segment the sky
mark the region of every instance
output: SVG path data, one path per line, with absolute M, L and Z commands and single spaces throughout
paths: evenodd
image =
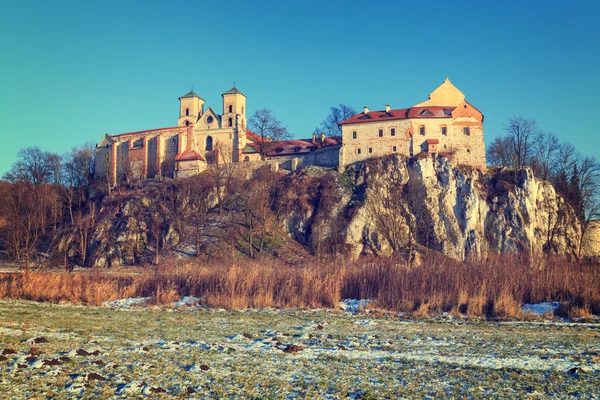
M 61 154 L 86 142 L 98 143 L 105 133 L 118 133 L 177 125 L 179 98 L 192 88 L 217 112 L 222 112 L 221 94 L 235 85 L 247 96 L 247 116 L 261 108 L 270 108 L 295 137 L 309 137 L 334 106 L 343 103 L 361 112 L 363 105 L 378 111 L 388 104 L 395 108 L 407 108 L 425 99 L 447 76 L 485 116 L 484 132 L 487 145 L 503 133 L 503 128 L 510 117 L 520 115 L 537 120 L 541 129 L 555 133 L 560 140 L 572 143 L 581 153 L 600 159 L 599 97 L 600 91 L 600 2 L 585 0 L 572 4 L 561 1 L 435 1 L 421 2 L 309 1 L 120 1 L 3 1 L 0 23 L 0 176 L 16 161 L 18 149 L 33 146 Z

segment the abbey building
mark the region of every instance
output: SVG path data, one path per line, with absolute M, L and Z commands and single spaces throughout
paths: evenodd
M 466 164 L 479 169 L 485 169 L 486 162 L 483 129 L 483 114 L 467 101 L 464 94 L 447 79 L 429 95 L 429 99 L 408 108 L 396 109 L 386 106 L 384 110 L 372 111 L 366 106 L 362 113 L 342 122 L 342 147 L 340 153 L 340 165 L 344 166 L 373 157 L 378 157 L 394 153 L 400 153 L 409 156 L 442 155 L 453 158 L 460 164 Z
M 309 138 L 269 142 L 268 151 L 261 144 L 264 139 L 247 128 L 246 96 L 235 87 L 222 94 L 222 107 L 220 114 L 210 107 L 205 108 L 205 101 L 192 90 L 179 98 L 179 114 L 177 126 L 117 134 L 106 134 L 96 148 L 96 177 L 105 179 L 112 185 L 127 179 L 143 179 L 159 177 L 184 177 L 199 174 L 211 164 L 232 163 L 246 163 L 250 167 L 258 167 L 267 164 L 271 167 L 293 170 L 311 165 L 330 167 L 344 167 L 355 162 L 395 153 L 411 156 L 433 156 L 442 155 L 453 158 L 459 163 L 485 169 L 485 152 L 483 134 L 483 116 L 447 78 L 443 84 L 433 91 L 427 100 L 408 108 L 396 109 L 387 106 L 382 111 L 371 111 L 366 106 L 362 112 L 341 123 L 342 136 L 337 138 L 313 135 Z

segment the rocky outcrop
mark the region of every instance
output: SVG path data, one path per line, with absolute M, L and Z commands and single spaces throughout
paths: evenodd
M 457 259 L 481 258 L 492 252 L 554 253 L 569 257 L 576 255 L 582 229 L 572 209 L 548 182 L 537 180 L 529 169 L 513 170 L 494 169 L 484 172 L 455 164 L 444 158 L 406 158 L 400 154 L 350 165 L 343 173 L 324 168 L 310 167 L 284 177 L 275 194 L 274 211 L 281 226 L 272 240 L 282 241 L 281 231 L 287 232 L 287 238 L 272 255 L 285 258 L 287 253 L 304 257 L 307 248 L 316 256 L 332 253 L 350 254 L 355 258 L 363 255 L 388 256 L 395 254 L 407 257 L 430 252 L 441 253 Z M 245 238 L 241 236 L 236 241 L 227 236 L 241 226 L 235 218 L 245 217 L 234 201 L 220 210 L 216 193 L 210 192 L 208 204 L 209 213 L 200 232 L 194 226 L 194 209 L 190 208 L 191 201 L 198 193 L 167 183 L 148 187 L 120 199 L 112 198 L 103 203 L 100 219 L 90 235 L 86 264 L 107 267 L 153 263 L 157 246 L 162 254 L 194 255 L 198 252 L 218 256 L 225 254 L 229 257 L 244 254 Z M 590 237 L 596 238 L 600 230 L 596 223 L 588 230 Z M 597 246 L 593 244 L 583 254 L 590 255 Z M 195 237 L 202 237 L 203 243 L 195 242 Z
M 368 254 L 385 255 L 417 248 L 426 251 L 436 251 L 458 259 L 469 257 L 484 257 L 489 252 L 523 252 L 536 253 L 549 252 L 570 256 L 576 253 L 578 239 L 581 232 L 579 223 L 572 210 L 547 182 L 537 180 L 528 168 L 516 171 L 492 170 L 486 173 L 466 167 L 459 167 L 444 158 L 405 159 L 401 154 L 351 165 L 343 175 L 332 174 L 331 179 L 337 179 L 339 188 L 343 189 L 345 180 L 350 182 L 345 194 L 338 197 L 343 203 L 331 209 L 327 220 L 344 225 L 321 230 L 342 235 L 345 246 L 355 257 Z M 292 209 L 286 222 L 291 236 L 310 244 L 307 235 L 320 220 L 314 216 L 320 211 L 306 206 L 317 201 L 304 201 L 302 210 Z

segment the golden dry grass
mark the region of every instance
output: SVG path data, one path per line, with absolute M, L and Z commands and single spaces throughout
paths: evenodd
M 94 305 L 99 305 L 108 300 L 130 297 L 152 297 L 155 304 L 168 304 L 183 296 L 194 296 L 202 299 L 202 304 L 212 307 L 236 309 L 251 308 L 336 308 L 343 298 L 367 298 L 375 300 L 377 305 L 383 309 L 413 313 L 419 317 L 448 312 L 476 317 L 510 318 L 519 316 L 522 304 L 554 300 L 566 303 L 561 312 L 565 316 L 585 318 L 592 314 L 600 314 L 600 267 L 566 262 L 560 259 L 511 256 L 491 256 L 484 262 L 471 261 L 459 262 L 445 258 L 428 258 L 418 267 L 404 268 L 387 259 L 364 259 L 351 263 L 343 261 L 313 262 L 301 267 L 290 266 L 274 260 L 251 261 L 242 260 L 233 264 L 167 260 L 156 270 L 149 270 L 139 275 L 128 275 L 92 273 L 52 273 L 8 274 L 0 275 L 0 298 L 22 299 L 56 302 L 65 301 Z

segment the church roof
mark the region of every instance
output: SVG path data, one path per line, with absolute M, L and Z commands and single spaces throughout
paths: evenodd
M 239 94 L 245 97 L 247 97 L 241 92 L 234 86 L 234 87 L 222 94 L 222 96 L 232 94 Z
M 185 95 L 180 97 L 180 99 L 183 98 L 198 98 L 204 101 L 204 99 L 203 99 L 199 96 L 192 90 L 186 94 Z
M 179 154 L 175 157 L 175 160 L 179 162 L 188 161 L 194 161 L 198 160 L 202 161 L 206 161 L 205 159 L 198 151 L 194 150 L 185 150 L 185 151 Z
M 270 143 L 268 151 L 266 155 L 269 157 L 286 156 L 296 154 L 304 154 L 309 153 L 315 150 L 330 146 L 341 145 L 341 138 L 335 138 L 327 137 L 323 142 L 319 138 L 313 142 L 313 138 L 307 139 L 296 139 L 277 141 Z M 260 148 L 260 136 L 255 134 L 252 132 L 247 132 L 247 136 L 250 140 L 257 139 L 259 141 L 252 142 L 248 142 L 242 152 L 245 154 L 249 154 L 259 152 Z

